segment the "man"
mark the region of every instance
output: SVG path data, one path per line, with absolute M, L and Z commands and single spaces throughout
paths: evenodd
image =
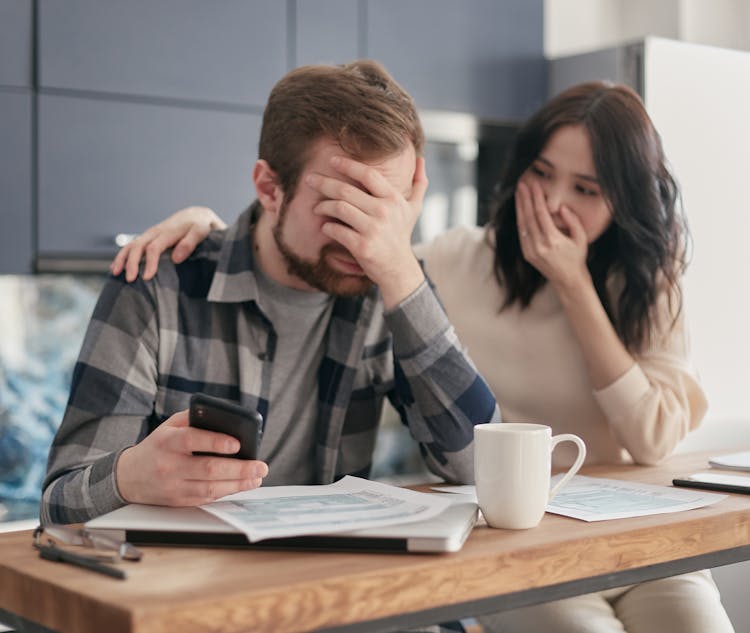
M 387 396 L 400 412 L 432 470 L 452 482 L 471 481 L 473 425 L 500 419 L 495 400 L 463 351 L 409 244 L 427 184 L 422 157 L 423 134 L 412 100 L 376 62 L 362 61 L 340 67 L 314 66 L 293 70 L 274 87 L 265 110 L 257 160 L 252 174 L 258 198 L 229 230 L 213 233 L 187 261 L 177 265 L 164 258 L 155 279 L 128 284 L 122 275 L 109 281 L 97 304 L 75 369 L 67 411 L 50 452 L 41 513 L 43 522 L 81 522 L 130 502 L 178 506 L 203 504 L 230 493 L 262 485 L 329 483 L 347 474 L 368 475 L 383 398 Z M 259 461 L 191 454 L 195 450 L 230 455 L 239 449 L 230 436 L 188 427 L 186 406 L 197 390 L 257 409 L 266 420 Z

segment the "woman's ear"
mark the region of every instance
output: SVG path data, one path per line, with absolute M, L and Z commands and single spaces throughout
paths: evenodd
M 276 214 L 282 206 L 283 200 L 283 191 L 281 187 L 276 173 L 265 160 L 260 159 L 255 162 L 253 173 L 253 179 L 257 197 L 264 211 L 272 214 Z

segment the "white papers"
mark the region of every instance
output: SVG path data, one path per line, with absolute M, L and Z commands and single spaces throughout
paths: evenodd
M 275 486 L 237 493 L 200 507 L 246 534 L 250 543 L 265 539 L 316 534 L 327 534 L 351 530 L 427 520 L 437 516 L 450 505 L 450 501 L 433 495 L 408 490 L 351 476 L 347 476 L 334 484 L 317 486 Z
M 586 521 L 597 521 L 635 517 L 693 509 L 706 506 L 725 499 L 728 495 L 711 493 L 619 480 L 575 475 L 547 506 L 545 511 Z M 436 486 L 432 489 L 443 492 L 473 494 L 476 500 L 475 486 Z M 551 486 L 555 484 L 563 474 L 552 477 Z
M 714 457 L 709 459 L 709 464 L 713 467 L 723 469 L 750 471 L 750 452 L 741 452 Z
M 587 521 L 595 521 L 651 515 L 693 509 L 706 506 L 725 499 L 727 495 L 709 493 L 627 481 L 575 475 L 555 497 L 547 507 L 547 512 L 558 514 Z M 553 485 L 563 475 L 558 475 L 552 478 Z

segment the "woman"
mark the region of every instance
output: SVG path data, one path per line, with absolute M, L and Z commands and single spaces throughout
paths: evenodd
M 520 130 L 498 190 L 490 225 L 485 228 L 456 228 L 417 249 L 459 336 L 496 395 L 506 421 L 542 422 L 551 426 L 554 433 L 574 433 L 586 440 L 589 462 L 654 464 L 669 455 L 682 438 L 699 424 L 707 408 L 705 396 L 688 361 L 688 346 L 680 291 L 688 234 L 679 206 L 679 189 L 666 167 L 661 141 L 638 96 L 626 86 L 592 82 L 572 87 L 545 104 Z M 652 633 L 733 631 L 708 570 L 492 615 L 480 620 L 491 631 L 609 632 Z M 172 257 L 180 261 L 218 220 L 211 211 L 193 208 L 152 229 L 118 254 L 111 271 L 118 275 L 126 265 L 128 279 L 134 278 L 144 247 L 148 253 L 144 277 L 154 273 L 159 252 L 178 242 Z M 562 448 L 554 454 L 555 466 L 567 466 L 574 457 Z

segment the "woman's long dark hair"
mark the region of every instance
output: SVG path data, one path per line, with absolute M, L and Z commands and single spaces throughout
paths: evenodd
M 520 130 L 493 200 L 491 226 L 495 236 L 495 276 L 507 292 L 503 309 L 517 302 L 525 309 L 546 280 L 522 255 L 516 223 L 515 190 L 520 177 L 539 155 L 554 132 L 566 125 L 582 125 L 590 139 L 596 173 L 601 190 L 613 213 L 613 221 L 604 233 L 588 247 L 588 265 L 596 291 L 618 335 L 628 349 L 635 352 L 650 342 L 654 327 L 653 310 L 661 290 L 668 290 L 672 317 L 676 319 L 682 304 L 679 281 L 686 264 L 686 249 L 689 237 L 679 202 L 679 188 L 666 166 L 661 141 L 638 95 L 628 87 L 601 82 L 588 82 L 572 87 L 545 104 Z M 622 277 L 618 296 L 610 297 L 607 282 L 614 273 Z

